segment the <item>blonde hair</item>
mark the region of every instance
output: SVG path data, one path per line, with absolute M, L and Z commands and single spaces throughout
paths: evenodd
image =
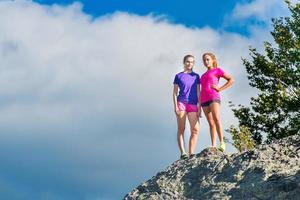
M 203 54 L 202 57 L 203 62 L 204 62 L 205 56 L 210 56 L 212 58 L 213 62 L 213 67 L 216 68 L 218 66 L 216 57 L 213 53 L 207 52 Z

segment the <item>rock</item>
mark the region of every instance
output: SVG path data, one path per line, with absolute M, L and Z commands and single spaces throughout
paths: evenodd
M 269 199 L 276 200 L 293 199 L 300 200 L 300 135 L 294 135 L 268 145 L 264 144 L 253 150 L 229 155 L 224 154 L 215 148 L 208 148 L 193 157 L 186 160 L 177 160 L 166 169 L 136 188 L 124 197 L 125 200 L 141 200 L 145 199 L 158 200 L 178 199 L 182 200 L 203 199 L 239 199 Z

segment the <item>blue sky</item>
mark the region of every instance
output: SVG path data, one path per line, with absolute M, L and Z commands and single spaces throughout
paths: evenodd
M 223 22 L 224 16 L 228 15 L 234 8 L 237 2 L 246 2 L 245 0 L 241 1 L 229 0 L 221 4 L 219 0 L 205 1 L 201 1 L 193 0 L 189 1 L 155 0 L 147 0 L 143 1 L 135 0 L 129 0 L 125 1 L 121 0 L 104 1 L 104 0 L 95 1 L 85 0 L 80 1 L 83 5 L 83 11 L 90 14 L 94 16 L 99 16 L 112 13 L 116 11 L 120 11 L 132 13 L 135 13 L 139 15 L 146 15 L 150 14 L 159 15 L 165 15 L 171 21 L 175 23 L 179 23 L 184 24 L 188 26 L 192 26 L 201 27 L 209 25 L 215 28 L 219 28 Z M 36 0 L 35 2 L 38 2 L 44 4 L 57 4 L 66 5 L 75 2 L 71 0 L 63 1 Z
M 247 104 L 250 97 L 256 95 L 257 91 L 249 87 L 241 58 L 248 58 L 250 45 L 261 51 L 263 47 L 263 41 L 272 41 L 270 34 L 270 18 L 289 15 L 282 0 L 227 1 L 221 5 L 218 1 L 178 1 L 58 1 L 0 0 L 0 6 L 0 129 L 0 199 L 40 199 L 44 200 L 77 199 L 91 200 L 106 199 L 120 199 L 134 188 L 168 166 L 179 157 L 176 141 L 176 124 L 172 102 L 172 84 L 175 74 L 182 70 L 182 57 L 187 54 L 195 54 L 196 62 L 194 71 L 200 74 L 206 71 L 201 62 L 201 55 L 205 52 L 210 51 L 215 53 L 222 68 L 235 77 L 235 85 L 222 93 L 222 119 L 225 129 L 236 122 L 228 105 L 229 99 L 235 103 Z M 198 153 L 210 145 L 207 122 L 202 118 L 197 149 Z M 233 148 L 229 145 L 228 152 L 234 152 Z
M 76 1 L 81 2 L 83 6 L 83 11 L 95 17 L 113 13 L 117 11 L 133 13 L 140 15 L 162 15 L 170 21 L 169 22 L 182 24 L 189 27 L 202 27 L 209 26 L 220 31 L 226 31 L 237 32 L 241 34 L 249 36 L 249 31 L 247 28 L 251 25 L 265 26 L 266 25 L 264 21 L 254 16 L 249 18 L 241 23 L 236 23 L 236 21 L 232 21 L 226 20 L 235 8 L 237 4 L 246 4 L 252 1 L 248 0 L 228 0 L 225 2 L 220 2 L 219 0 L 203 1 L 192 0 L 188 1 L 176 0 L 177 1 L 167 0 L 162 1 L 160 0 L 147 0 L 143 1 L 135 0 L 125 1 L 121 0 L 103 1 L 105 0 L 96 1 L 86 0 Z M 61 1 L 51 0 L 35 0 L 35 2 L 48 5 L 58 4 L 61 5 L 67 5 L 73 2 L 72 0 Z

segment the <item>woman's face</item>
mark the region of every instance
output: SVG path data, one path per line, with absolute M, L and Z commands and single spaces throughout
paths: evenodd
M 194 58 L 193 57 L 189 57 L 185 60 L 184 64 L 184 68 L 187 70 L 192 70 L 192 69 L 194 65 Z
M 203 62 L 206 67 L 213 67 L 213 58 L 212 60 L 211 56 L 207 55 L 205 55 L 203 59 Z

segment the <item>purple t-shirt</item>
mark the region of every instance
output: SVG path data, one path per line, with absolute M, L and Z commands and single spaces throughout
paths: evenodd
M 179 93 L 177 97 L 177 101 L 190 104 L 197 105 L 198 101 L 197 92 L 197 85 L 200 84 L 200 79 L 198 74 L 194 72 L 188 73 L 181 72 L 177 74 L 176 75 L 173 84 L 177 84 L 179 87 Z
M 219 99 L 220 99 L 220 94 L 215 89 L 211 88 L 211 85 L 218 85 L 220 77 L 221 77 L 224 75 L 224 71 L 220 68 L 214 68 L 212 69 L 207 71 L 203 74 L 202 74 L 200 82 L 201 86 L 201 90 L 200 95 L 201 99 L 201 103 L 204 103 L 212 100 Z

